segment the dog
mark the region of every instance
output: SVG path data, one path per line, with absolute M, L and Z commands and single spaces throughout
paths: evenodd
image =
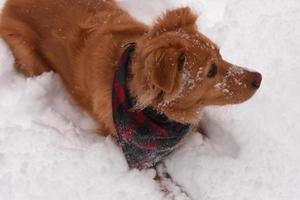
M 151 162 L 141 165 L 131 162 L 131 166 L 142 169 L 153 166 L 169 153 L 166 149 L 172 149 L 192 127 L 197 127 L 200 122 L 199 114 L 204 107 L 212 105 L 222 105 L 242 103 L 252 97 L 261 84 L 262 78 L 261 73 L 253 72 L 225 61 L 221 56 L 218 46 L 199 31 L 196 24 L 197 16 L 189 7 L 168 10 L 156 19 L 152 26 L 148 26 L 136 20 L 128 13 L 119 7 L 114 0 L 7 0 L 1 15 L 0 30 L 0 35 L 10 47 L 15 59 L 15 69 L 28 76 L 36 76 L 52 70 L 59 74 L 63 81 L 66 88 L 78 104 L 92 116 L 102 127 L 100 133 L 105 136 L 110 135 L 117 138 L 129 160 L 133 157 L 135 163 L 144 158 L 145 152 L 132 146 L 126 139 L 131 136 L 127 126 L 136 126 L 131 122 L 124 124 L 128 117 L 132 118 L 134 123 L 142 123 L 137 129 L 144 128 L 145 116 L 149 114 L 163 121 L 168 121 L 167 128 L 162 131 L 158 138 L 161 148 L 165 148 L 163 153 L 153 154 L 157 145 L 151 137 L 157 133 L 146 130 L 139 135 L 138 141 L 148 148 L 147 153 L 152 155 Z M 161 141 L 161 137 L 172 134 L 172 140 Z M 130 107 L 124 100 L 124 95 L 130 99 Z M 167 132 L 169 127 L 176 127 L 172 133 Z M 120 113 L 125 114 L 119 122 Z M 180 132 L 180 137 L 176 136 L 176 132 Z M 151 122 L 150 126 L 158 126 Z M 123 66 L 127 70 L 124 74 Z M 173 142 L 173 146 L 166 145 Z

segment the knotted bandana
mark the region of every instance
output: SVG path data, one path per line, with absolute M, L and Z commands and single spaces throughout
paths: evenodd
M 136 99 L 130 95 L 127 85 L 128 77 L 130 77 L 131 56 L 135 49 L 134 44 L 129 44 L 118 62 L 118 68 L 115 74 L 113 85 L 112 104 L 114 124 L 118 135 L 117 139 L 122 149 L 130 168 L 144 169 L 155 166 L 159 162 L 165 157 L 174 151 L 182 139 L 186 136 L 189 131 L 191 126 L 188 124 L 182 124 L 171 120 L 163 114 L 157 112 L 152 107 L 148 107 L 142 110 L 134 110 L 133 108 L 136 102 Z

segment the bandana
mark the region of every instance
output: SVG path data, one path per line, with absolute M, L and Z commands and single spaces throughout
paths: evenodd
M 188 124 L 182 124 L 171 120 L 166 116 L 156 111 L 151 107 L 147 107 L 142 110 L 134 110 L 133 108 L 136 102 L 135 98 L 131 96 L 127 87 L 127 81 L 130 76 L 131 56 L 135 49 L 134 44 L 129 44 L 118 62 L 118 68 L 115 74 L 113 85 L 112 104 L 113 114 L 113 118 L 118 137 L 117 138 L 118 142 L 121 147 L 130 168 L 144 169 L 155 166 L 159 162 L 165 157 L 174 151 L 182 139 L 186 136 L 189 131 L 191 126 Z

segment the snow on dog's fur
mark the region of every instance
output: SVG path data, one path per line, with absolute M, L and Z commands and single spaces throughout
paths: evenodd
M 8 0 L 2 13 L 0 28 L 0 34 L 10 47 L 16 59 L 15 63 L 16 69 L 29 76 L 34 76 L 50 70 L 56 71 L 64 81 L 66 87 L 76 101 L 98 121 L 105 130 L 101 131 L 102 134 L 116 134 L 113 122 L 111 101 L 112 91 L 112 84 L 117 61 L 124 50 L 122 46 L 128 43 L 137 43 L 132 65 L 132 76 L 128 86 L 131 94 L 137 98 L 136 109 L 142 109 L 147 106 L 151 106 L 177 122 L 196 124 L 199 122 L 198 114 L 204 106 L 232 104 L 240 103 L 250 98 L 260 85 L 261 75 L 236 66 L 223 60 L 216 45 L 200 32 L 195 24 L 197 17 L 188 7 L 167 11 L 161 15 L 150 27 L 140 23 L 123 10 L 113 0 L 88 0 L 41 0 Z

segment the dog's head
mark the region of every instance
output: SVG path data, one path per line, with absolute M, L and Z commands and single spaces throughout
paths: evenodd
M 162 112 L 172 119 L 184 123 L 196 123 L 198 113 L 204 106 L 213 105 L 237 104 L 245 101 L 251 97 L 259 87 L 262 79 L 260 74 L 256 72 L 251 72 L 245 69 L 229 63 L 222 59 L 217 46 L 205 36 L 198 31 L 196 24 L 197 16 L 188 8 L 182 8 L 169 11 L 157 19 L 157 20 L 146 36 L 137 42 L 137 47 L 132 69 L 133 74 L 133 78 L 130 84 L 131 91 L 138 99 L 138 107 L 142 108 L 149 105 Z

